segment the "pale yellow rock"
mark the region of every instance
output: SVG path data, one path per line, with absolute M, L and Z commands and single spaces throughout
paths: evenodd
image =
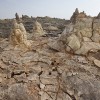
M 100 67 L 100 60 L 95 59 L 94 62 L 95 65 L 99 67 Z
M 34 36 L 37 35 L 41 36 L 45 34 L 44 30 L 43 29 L 41 24 L 37 21 L 36 20 L 35 24 L 33 32 L 34 32 Z
M 85 37 L 83 37 L 83 41 L 86 42 L 91 42 L 93 41 L 89 38 Z
M 71 49 L 73 49 L 75 51 L 79 49 L 81 45 L 80 46 L 80 42 L 77 36 L 73 34 L 71 36 L 67 38 L 67 42 L 69 47 L 71 47 Z
M 31 41 L 30 43 L 27 39 L 27 35 L 25 34 L 27 34 L 24 26 L 22 23 L 18 24 L 15 19 L 13 23 L 13 28 L 11 33 L 10 36 L 10 43 L 14 45 L 12 46 L 17 46 L 23 48 L 24 51 L 25 48 L 30 49 L 31 47 Z
M 45 88 L 45 85 L 41 83 L 40 84 L 40 88 L 43 89 Z
M 100 50 L 100 44 L 99 43 L 91 42 L 83 42 L 81 48 L 76 51 L 75 53 L 78 54 L 83 54 L 83 55 L 88 53 L 90 51 L 95 52 L 99 50 Z
M 85 29 L 81 31 L 82 36 L 87 37 L 91 37 L 92 35 L 92 29 L 88 30 L 89 29 Z
M 92 25 L 93 19 L 91 18 L 80 18 L 82 19 L 78 19 L 74 26 L 74 31 L 77 35 L 77 33 L 82 33 L 80 34 L 84 37 L 89 37 L 89 39 L 92 35 Z

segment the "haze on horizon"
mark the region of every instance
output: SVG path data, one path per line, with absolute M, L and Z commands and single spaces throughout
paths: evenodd
M 15 16 L 16 11 L 20 16 L 25 15 L 36 17 L 39 16 L 47 16 L 61 18 L 69 19 L 70 18 L 72 14 L 75 10 L 77 7 L 79 10 L 80 11 L 84 11 L 88 14 L 86 15 L 97 16 L 100 11 L 100 0 L 0 0 L 0 19 L 12 18 L 16 17 Z

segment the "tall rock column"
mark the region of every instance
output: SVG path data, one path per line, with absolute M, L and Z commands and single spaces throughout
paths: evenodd
M 27 37 L 25 28 L 23 24 L 21 23 L 18 24 L 16 20 L 14 18 L 13 22 L 13 26 L 12 31 L 10 35 L 10 41 L 12 45 L 13 43 L 13 46 L 20 46 L 22 48 L 26 48 L 30 49 L 31 48 L 31 44 L 30 41 L 27 40 Z

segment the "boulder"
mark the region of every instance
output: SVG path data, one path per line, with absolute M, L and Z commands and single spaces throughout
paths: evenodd
M 97 16 L 98 19 L 100 19 L 100 12 Z
M 65 51 L 65 46 L 62 41 L 58 40 L 54 41 L 52 41 L 48 43 L 48 46 L 52 49 L 56 51 Z
M 92 40 L 91 39 L 87 37 L 83 37 L 83 41 L 86 42 L 92 42 Z
M 100 68 L 100 60 L 95 59 L 94 62 L 95 65 Z
M 67 42 L 69 47 L 74 51 L 78 50 L 79 49 L 81 45 L 79 40 L 77 36 L 73 34 L 71 36 L 67 38 Z
M 76 24 L 74 26 L 74 33 L 78 34 L 79 33 L 84 37 L 89 37 L 89 39 L 92 35 L 92 25 L 93 19 L 91 18 L 82 18 L 78 20 L 77 20 Z

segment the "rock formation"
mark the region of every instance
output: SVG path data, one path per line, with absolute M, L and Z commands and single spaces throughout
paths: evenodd
M 73 24 L 80 18 L 86 18 L 87 16 L 85 12 L 83 11 L 84 12 L 79 12 L 78 8 L 77 7 L 71 18 L 70 19 Z
M 34 35 L 38 35 L 41 36 L 45 34 L 44 30 L 43 29 L 41 24 L 37 21 L 35 23 L 33 33 L 34 31 Z
M 55 43 L 54 45 L 54 42 L 51 46 L 53 49 L 57 49 L 59 51 L 57 48 L 57 43 L 58 43 L 58 47 L 60 46 L 59 43 L 60 42 L 63 42 L 63 46 L 64 44 L 65 46 L 66 51 L 68 51 L 72 52 L 76 54 L 79 54 L 86 55 L 87 53 L 92 51 L 93 52 L 98 52 L 96 51 L 100 50 L 100 33 L 99 35 L 100 31 L 99 33 L 100 29 L 100 19 L 97 17 L 98 18 L 86 17 L 86 15 L 83 11 L 82 13 L 79 13 L 76 18 L 76 22 L 75 23 L 71 25 L 72 24 L 67 25 L 64 31 L 58 40 L 59 42 Z M 76 14 L 75 12 L 74 14 Z M 56 44 L 56 48 L 55 47 Z M 63 47 L 62 49 L 64 49 Z M 77 10 L 76 11 L 77 13 Z M 60 49 L 61 51 L 61 48 Z
M 13 23 L 13 27 L 12 31 L 10 35 L 10 40 L 11 44 L 15 45 L 13 46 L 19 45 L 21 48 L 22 46 L 27 48 L 29 49 L 31 46 L 31 44 L 27 39 L 26 31 L 22 23 L 19 23 L 19 25 L 15 19 L 14 19 Z
M 19 21 L 20 21 L 20 18 L 17 12 L 15 15 L 16 20 Z
M 79 11 L 77 7 L 75 10 L 75 11 L 70 19 L 74 24 L 76 20 L 76 19 L 79 14 Z
M 99 100 L 100 98 L 100 43 L 100 19 L 97 17 L 91 18 L 93 17 L 86 17 L 84 12 L 82 12 L 76 20 L 75 23 L 68 23 L 65 28 L 61 35 L 58 36 L 60 37 L 43 37 L 41 36 L 34 40 L 32 44 L 32 50 L 28 50 L 23 52 L 22 50 L 18 49 L 9 49 L 10 44 L 9 43 L 8 38 L 4 39 L 0 39 L 0 100 Z M 14 19 L 13 25 L 12 32 L 10 36 L 10 40 L 14 47 L 15 46 L 24 47 L 23 50 L 24 50 L 28 47 L 31 47 L 27 44 L 31 42 L 27 41 L 26 31 L 23 24 L 15 21 Z M 77 9 L 76 12 L 78 12 Z
M 97 17 L 99 20 L 100 18 L 100 12 Z

